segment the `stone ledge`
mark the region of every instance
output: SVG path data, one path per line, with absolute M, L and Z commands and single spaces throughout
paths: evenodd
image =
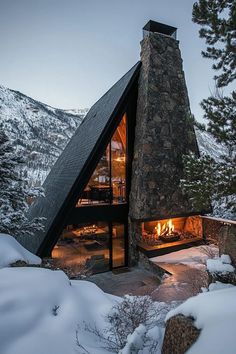
M 166 271 L 153 262 L 150 261 L 146 255 L 139 251 L 139 263 L 138 261 L 139 267 L 151 272 L 155 275 L 161 280 L 164 275 L 166 274 L 170 274 L 170 273 Z

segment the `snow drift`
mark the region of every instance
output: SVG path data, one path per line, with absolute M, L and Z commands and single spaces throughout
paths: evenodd
M 180 314 L 189 317 L 193 317 L 195 321 L 194 324 L 197 328 L 201 330 L 200 336 L 190 349 L 188 350 L 186 354 L 212 354 L 210 353 L 219 354 L 235 354 L 236 342 L 236 287 L 231 287 L 227 288 L 224 288 L 220 290 L 203 293 L 189 299 L 178 307 L 168 313 L 166 320 L 175 315 Z
M 95 285 L 86 281 L 76 281 L 70 282 L 67 276 L 61 271 L 52 271 L 48 269 L 34 268 L 8 268 L 0 269 L 0 314 L 1 318 L 0 325 L 0 354 L 75 354 L 79 349 L 76 343 L 76 331 L 78 328 L 78 338 L 80 343 L 92 354 L 104 354 L 107 352 L 103 349 L 99 349 L 100 344 L 96 344 L 96 339 L 89 333 L 83 330 L 84 322 L 95 325 L 102 330 L 104 322 L 104 316 L 111 308 L 114 303 L 112 299 L 104 293 Z
M 231 260 L 229 256 L 227 255 L 220 255 L 222 256 L 216 259 L 208 259 L 207 262 L 207 270 L 211 273 L 220 273 L 231 272 L 231 273 L 235 271 L 235 269 L 231 264 Z
M 0 232 L 0 268 L 6 267 L 13 263 L 17 261 L 23 261 L 29 264 L 41 264 L 41 259 L 27 250 L 17 242 L 15 238 L 7 234 L 1 234 Z

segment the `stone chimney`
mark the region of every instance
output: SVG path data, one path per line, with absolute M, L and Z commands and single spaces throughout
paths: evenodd
M 144 37 L 141 43 L 141 55 L 142 67 L 139 82 L 135 138 L 130 199 L 130 217 L 134 220 L 150 220 L 180 216 L 185 216 L 201 212 L 198 210 L 194 210 L 188 198 L 184 196 L 179 186 L 180 180 L 183 176 L 183 156 L 192 152 L 198 155 L 199 153 L 193 123 L 191 116 L 188 95 L 185 81 L 179 44 L 176 38 L 176 28 L 150 21 L 144 28 Z

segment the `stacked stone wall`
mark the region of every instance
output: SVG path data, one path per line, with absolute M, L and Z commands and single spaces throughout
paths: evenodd
M 187 91 L 182 64 L 181 54 L 179 48 L 178 41 L 173 38 L 157 33 L 151 33 L 141 42 L 141 57 L 142 65 L 139 82 L 134 154 L 130 200 L 130 216 L 135 219 L 158 218 L 190 213 L 193 209 L 188 200 L 182 193 L 179 184 L 180 180 L 183 176 L 183 156 L 192 152 L 198 155 L 198 149 L 192 120 L 191 116 Z

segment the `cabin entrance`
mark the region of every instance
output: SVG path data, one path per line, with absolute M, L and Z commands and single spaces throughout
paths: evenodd
M 96 223 L 91 223 L 68 225 L 63 231 L 59 239 L 52 252 L 52 257 L 57 260 L 62 267 L 69 268 L 77 267 L 79 265 L 84 266 L 93 273 L 105 272 L 117 268 L 126 266 L 126 239 L 127 241 L 126 232 L 127 228 L 124 223 L 116 222 L 94 222 Z

